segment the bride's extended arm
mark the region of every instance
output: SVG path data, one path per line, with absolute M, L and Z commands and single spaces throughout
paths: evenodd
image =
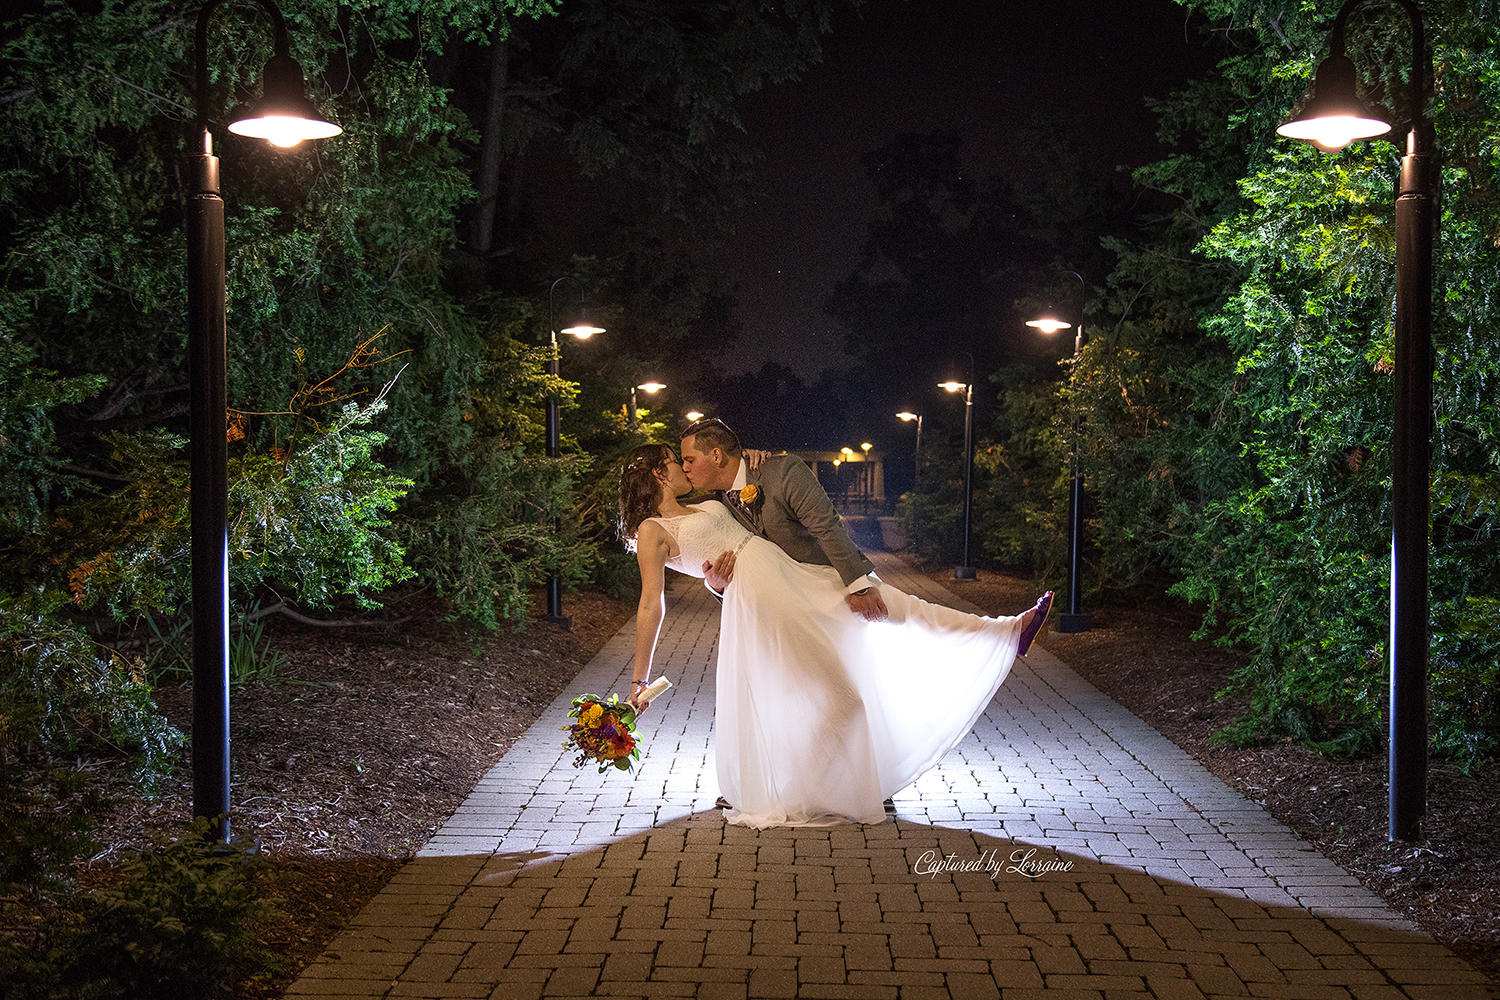
M 635 657 L 633 666 L 631 690 L 627 700 L 639 711 L 649 703 L 638 699 L 645 686 L 633 682 L 647 682 L 650 678 L 653 655 L 664 614 L 665 563 L 669 554 L 669 543 L 666 532 L 657 524 L 647 520 L 639 529 L 636 554 L 641 576 L 641 593 L 638 606 Z

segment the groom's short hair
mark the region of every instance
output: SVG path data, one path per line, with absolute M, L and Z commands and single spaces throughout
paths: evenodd
M 682 433 L 682 439 L 694 438 L 697 449 L 705 453 L 715 448 L 720 449 L 726 455 L 732 457 L 738 456 L 742 449 L 738 435 L 720 419 L 711 417 L 701 419 L 688 426 Z

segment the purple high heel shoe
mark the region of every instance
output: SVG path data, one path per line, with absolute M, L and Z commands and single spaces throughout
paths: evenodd
M 1017 655 L 1024 656 L 1028 653 L 1030 648 L 1049 614 L 1054 595 L 1053 591 L 1048 591 L 1042 596 L 1034 607 L 1036 614 L 1020 635 L 1018 642 Z

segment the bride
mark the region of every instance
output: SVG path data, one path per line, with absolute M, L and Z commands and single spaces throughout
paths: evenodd
M 797 562 L 770 540 L 750 534 L 717 499 L 685 507 L 677 498 L 692 489 L 669 447 L 653 444 L 636 448 L 627 460 L 621 487 L 622 533 L 634 546 L 642 578 L 631 699 L 640 707 L 663 617 L 666 567 L 701 578 L 720 552 L 737 552 L 732 579 L 724 592 L 716 682 L 715 751 L 720 791 L 727 801 L 726 822 L 753 827 L 823 825 L 847 820 L 877 824 L 886 818 L 883 801 L 931 768 L 968 733 L 1009 672 L 1015 656 L 1027 652 L 1050 607 L 1050 592 L 1032 609 L 1017 617 L 991 618 L 965 614 L 882 586 L 890 618 L 871 623 L 851 613 L 836 569 Z

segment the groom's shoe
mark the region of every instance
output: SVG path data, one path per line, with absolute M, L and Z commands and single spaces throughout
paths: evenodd
M 1054 592 L 1048 591 L 1039 600 L 1033 609 L 1037 612 L 1021 634 L 1018 640 L 1017 655 L 1024 656 L 1028 653 L 1035 639 L 1039 633 L 1049 613 L 1054 596 Z

